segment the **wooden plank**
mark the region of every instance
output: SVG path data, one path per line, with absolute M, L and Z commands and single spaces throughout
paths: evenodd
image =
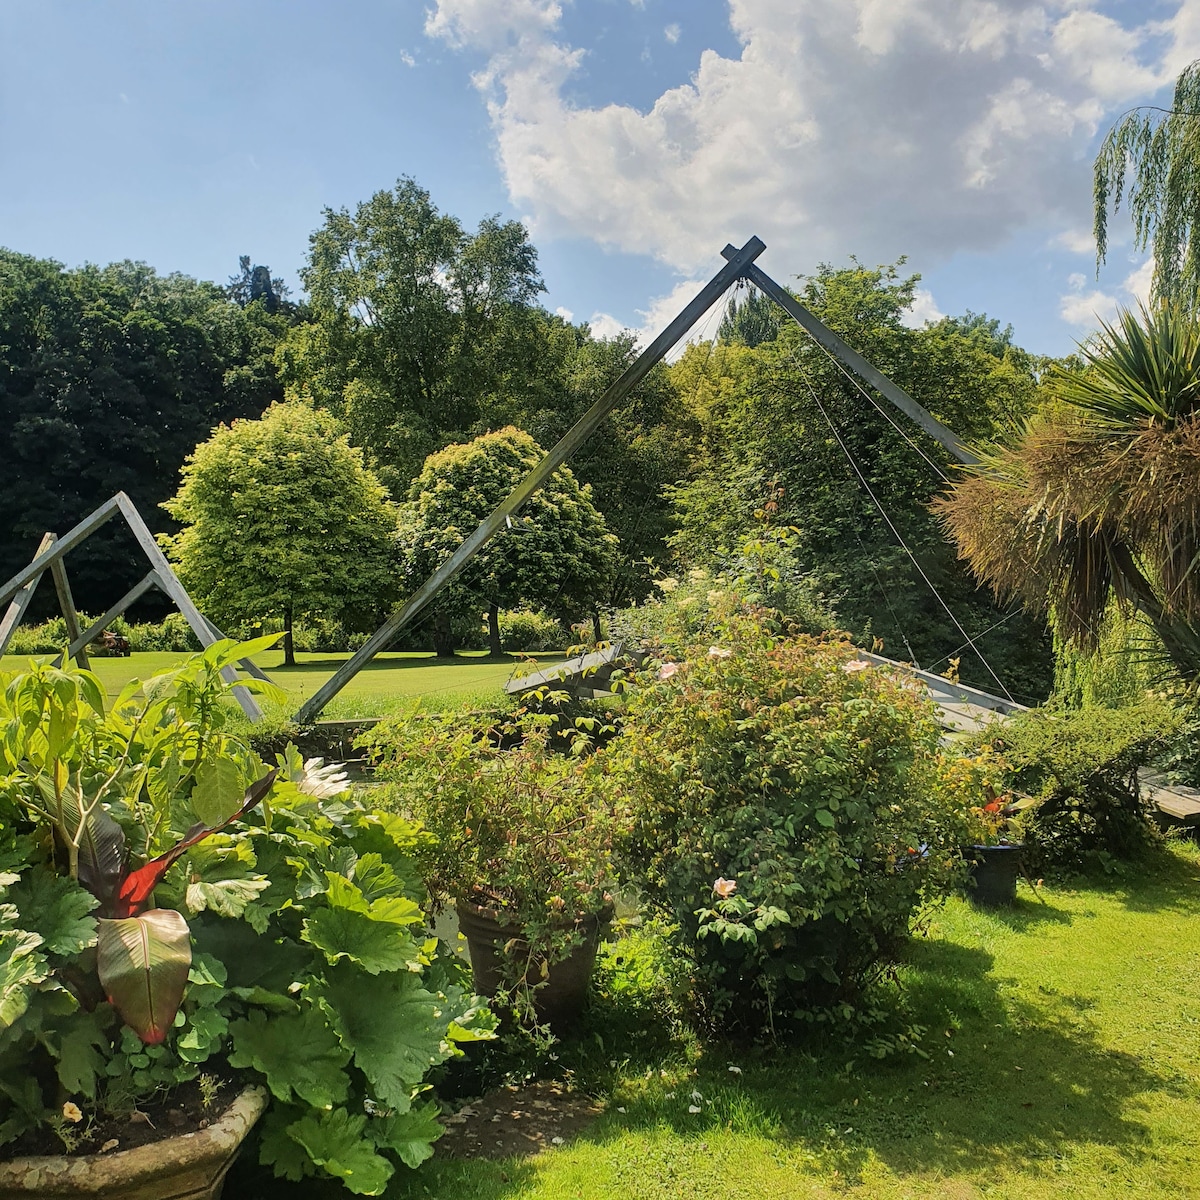
M 0 624 L 0 655 L 5 654 L 13 633 L 21 621 L 42 577 L 42 573 L 38 573 L 15 594 Z M 53 533 L 45 533 L 35 555 L 35 559 L 46 552 L 56 539 Z
M 50 569 L 67 629 L 69 644 L 74 644 L 78 647 L 74 655 L 77 665 L 84 670 L 91 668 L 86 649 L 86 642 L 81 642 L 81 627 L 78 614 L 75 606 L 63 558 L 58 557 L 51 562 Z
M 877 391 L 943 446 L 963 464 L 975 464 L 980 459 L 966 448 L 956 434 L 937 419 L 903 390 L 829 329 L 804 306 L 756 265 L 751 263 L 744 272 L 744 278 L 777 303 L 821 345 L 862 380 Z M 734 247 L 728 245 L 722 253 L 727 257 L 738 252 Z
M 80 645 L 87 646 L 106 630 L 112 622 L 127 611 L 146 591 L 159 584 L 157 573 L 152 570 L 74 641 L 70 645 L 68 652 L 74 658 Z
M 0 605 L 10 602 L 18 591 L 49 568 L 52 562 L 61 558 L 70 550 L 88 537 L 120 511 L 120 493 L 98 508 L 61 537 L 56 539 L 52 546 L 40 552 L 29 565 L 6 582 L 0 589 Z
M 327 704 L 363 667 L 392 642 L 398 632 L 423 611 L 541 486 L 588 438 L 596 428 L 746 270 L 766 247 L 760 239 L 752 237 L 653 341 L 502 502 L 407 601 L 300 709 L 295 718 L 302 724 L 311 723 Z
M 121 492 L 114 499 L 137 540 L 159 577 L 159 584 L 183 614 L 202 646 L 207 647 L 217 641 L 204 618 L 174 572 L 150 530 L 145 524 L 134 504 L 126 494 Z M 254 697 L 242 687 L 235 687 L 232 692 L 250 721 L 257 722 L 261 719 L 262 713 Z M 231 683 L 237 679 L 236 671 L 230 666 L 222 670 L 222 678 Z

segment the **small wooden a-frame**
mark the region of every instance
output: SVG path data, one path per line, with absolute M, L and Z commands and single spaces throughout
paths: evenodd
M 223 638 L 221 631 L 201 613 L 173 570 L 133 502 L 121 491 L 61 537 L 47 532 L 30 564 L 0 587 L 0 605 L 9 604 L 0 624 L 0 656 L 4 653 L 45 571 L 50 570 L 70 638 L 66 653 L 82 667 L 88 667 L 87 646 L 153 586 L 165 593 L 182 613 L 201 645 L 206 647 Z M 69 583 L 63 558 L 117 514 L 123 517 L 150 563 L 152 569 L 88 629 L 82 630 Z M 254 697 L 243 687 L 234 687 L 234 696 L 251 721 L 258 721 L 262 714 Z M 239 664 L 245 672 L 261 680 L 269 678 L 250 660 L 241 660 Z M 237 674 L 231 666 L 222 673 L 228 682 L 236 680 Z

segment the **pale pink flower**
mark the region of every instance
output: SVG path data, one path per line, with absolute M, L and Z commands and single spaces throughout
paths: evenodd
M 847 673 L 856 673 L 870 668 L 872 664 L 868 661 L 864 660 L 852 660 L 843 664 L 842 670 Z
M 736 880 L 727 879 L 720 877 L 714 882 L 712 890 L 720 899 L 727 899 L 735 893 L 737 886 Z
M 709 647 L 708 652 L 708 657 L 716 659 L 727 659 L 732 656 L 732 650 L 714 645 Z
M 657 674 L 657 679 L 661 681 L 669 679 L 675 675 L 680 670 L 680 664 L 672 662 L 662 664 Z

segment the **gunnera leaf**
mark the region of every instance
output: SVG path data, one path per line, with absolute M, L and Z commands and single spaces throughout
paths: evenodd
M 25 876 L 24 881 L 10 889 L 9 898 L 19 911 L 21 926 L 42 936 L 44 952 L 64 957 L 74 956 L 96 942 L 96 920 L 89 915 L 98 905 L 98 900 L 69 877 L 55 875 L 43 870 L 34 870 Z
M 308 1006 L 298 1014 L 269 1016 L 260 1009 L 253 1009 L 246 1019 L 233 1022 L 230 1026 L 234 1049 L 229 1058 L 230 1065 L 239 1068 L 251 1067 L 264 1076 L 271 1091 L 279 1100 L 289 1101 L 295 1095 L 319 1109 L 344 1101 L 349 1088 L 344 1069 L 350 1058 L 350 1051 L 344 1048 L 320 1011 Z
M 367 1131 L 377 1148 L 391 1150 L 408 1166 L 415 1169 L 434 1154 L 432 1143 L 445 1131 L 438 1118 L 438 1105 L 428 1103 L 415 1106 L 405 1113 L 393 1113 L 387 1117 L 373 1118 L 368 1122 Z
M 344 1109 L 339 1108 L 322 1114 L 320 1118 L 309 1115 L 288 1127 L 288 1133 L 327 1174 L 342 1181 L 348 1190 L 357 1195 L 381 1195 L 394 1171 L 391 1164 L 374 1150 L 371 1142 L 363 1135 L 367 1119 L 363 1116 L 352 1116 Z

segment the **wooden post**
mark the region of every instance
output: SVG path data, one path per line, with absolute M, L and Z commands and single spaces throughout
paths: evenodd
M 158 585 L 157 573 L 152 570 L 75 640 L 71 642 L 68 652 L 71 657 L 76 656 L 79 645 L 86 646 L 102 634 L 115 619 L 123 614 L 150 588 Z
M 297 712 L 297 721 L 310 724 L 338 692 L 447 586 L 506 523 L 564 462 L 568 460 L 611 412 L 745 271 L 766 247 L 761 240 L 753 236 L 654 340 L 499 505 L 410 598 Z
M 119 497 L 113 497 L 70 530 L 46 549 L 38 554 L 30 564 L 0 587 L 0 604 L 8 603 L 28 582 L 41 575 L 55 561 L 62 558 L 68 551 L 83 541 L 109 520 L 120 510 Z
M 77 665 L 85 670 L 90 669 L 90 663 L 86 649 L 87 643 L 81 637 L 82 632 L 77 611 L 75 607 L 63 558 L 59 557 L 53 560 L 50 567 L 60 606 L 66 623 L 69 644 L 77 647 L 74 654 Z
M 31 578 L 14 596 L 0 624 L 0 657 L 5 653 L 13 633 L 23 617 L 41 579 L 41 572 Z M 46 552 L 56 540 L 52 533 L 45 533 L 35 555 L 35 560 Z
M 119 492 L 114 500 L 144 552 L 154 567 L 159 579 L 159 584 L 183 614 L 203 648 L 217 641 L 204 618 L 174 572 L 150 530 L 145 524 L 134 504 L 124 492 Z M 232 692 L 248 718 L 255 723 L 261 719 L 262 713 L 253 696 L 242 687 L 235 687 Z M 236 672 L 231 666 L 222 670 L 222 677 L 229 683 L 237 679 Z

